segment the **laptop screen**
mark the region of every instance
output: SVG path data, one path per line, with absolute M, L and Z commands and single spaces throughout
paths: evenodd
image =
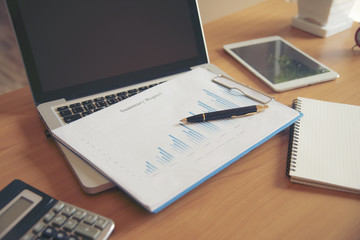
M 192 66 L 207 63 L 207 56 L 195 0 L 55 0 L 6 0 L 23 57 L 25 65 L 36 104 L 60 98 L 70 99 L 137 83 L 168 75 L 180 71 L 188 70 Z

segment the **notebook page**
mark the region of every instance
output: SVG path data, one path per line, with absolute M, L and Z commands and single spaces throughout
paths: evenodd
M 304 178 L 318 182 L 322 182 L 355 189 L 360 189 L 360 107 L 358 106 L 327 102 L 304 98 L 299 98 L 301 106 L 301 111 L 304 115 L 300 122 L 300 130 L 298 138 L 299 144 L 297 154 L 296 171 L 291 173 L 291 176 Z

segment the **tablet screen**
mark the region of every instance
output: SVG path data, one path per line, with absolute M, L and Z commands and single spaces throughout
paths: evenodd
M 279 39 L 274 41 L 266 42 L 253 45 L 238 47 L 231 49 L 236 55 L 271 82 L 275 84 L 319 74 L 329 72 L 329 70 L 318 64 L 294 49 Z

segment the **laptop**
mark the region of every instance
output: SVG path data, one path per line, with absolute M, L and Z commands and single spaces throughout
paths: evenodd
M 41 119 L 49 130 L 54 129 L 100 110 L 147 89 L 170 79 L 193 68 L 202 67 L 219 74 L 224 74 L 221 70 L 209 63 L 198 7 L 197 0 L 53 0 L 6 0 L 8 10 L 18 42 L 35 104 Z M 58 145 L 84 191 L 91 194 L 100 192 L 116 186 L 62 145 Z

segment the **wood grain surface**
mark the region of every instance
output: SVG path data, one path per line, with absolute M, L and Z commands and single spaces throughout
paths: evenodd
M 285 173 L 289 133 L 288 129 L 283 131 L 189 193 L 159 213 L 151 215 L 121 190 L 114 189 L 95 195 L 88 195 L 82 191 L 70 169 L 53 142 L 45 137 L 43 132 L 44 128 L 32 103 L 29 87 L 24 88 L 0 96 L 0 190 L 15 178 L 23 180 L 57 199 L 85 208 L 113 219 L 117 225 L 110 239 L 307 239 L 360 239 L 360 195 L 351 194 L 290 183 Z M 250 8 L 225 17 L 205 25 L 204 29 L 211 62 L 219 67 L 236 79 L 274 96 L 279 101 L 290 106 L 293 99 L 299 96 L 337 102 L 360 105 L 360 51 L 351 49 L 354 44 L 353 39 L 358 23 L 350 29 L 327 38 L 321 38 L 291 27 L 291 17 L 296 15 L 296 5 L 278 0 L 271 0 Z M 224 44 L 261 37 L 279 35 L 340 74 L 340 79 L 282 93 L 275 93 L 228 55 L 221 49 Z M 0 65 L 0 77 L 26 78 L 16 48 L 9 47 L 8 51 L 1 50 Z M 9 36 L 1 29 L 0 42 L 3 50 Z M 4 17 L 1 13 L 1 24 Z

